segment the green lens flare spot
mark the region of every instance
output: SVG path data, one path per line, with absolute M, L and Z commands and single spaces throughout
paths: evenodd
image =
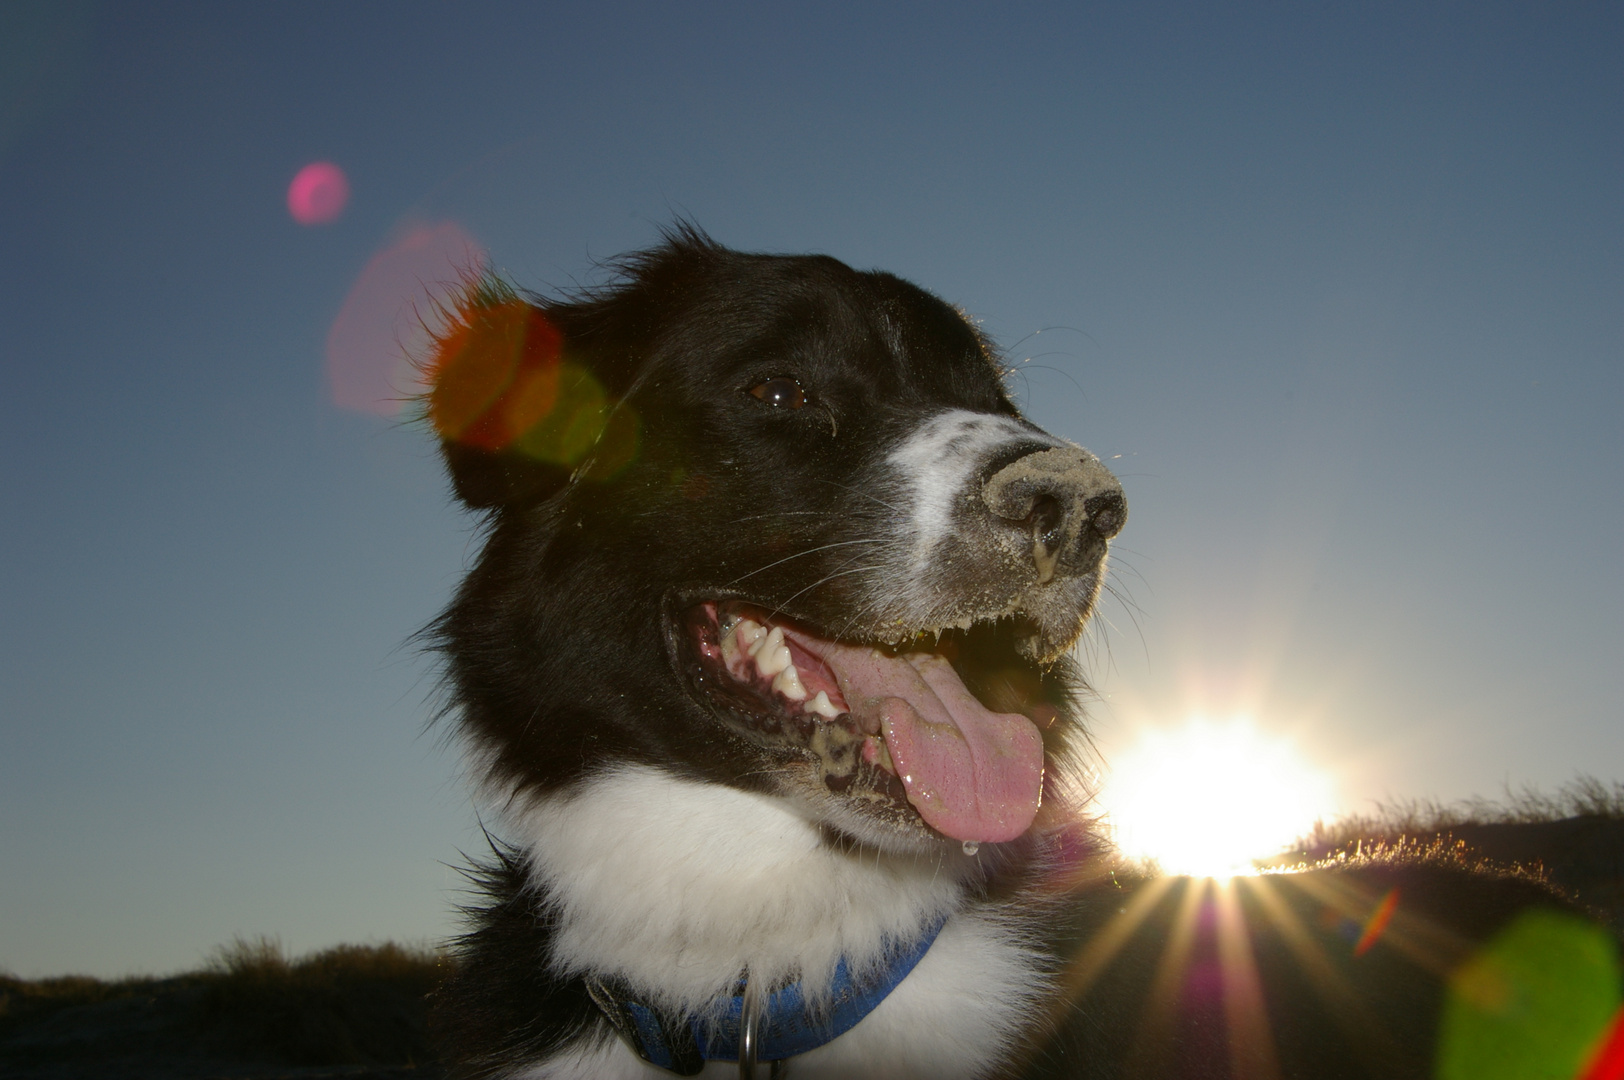
M 1530 911 L 1517 918 L 1451 976 L 1440 1029 L 1435 1077 L 1444 1080 L 1576 1080 L 1600 1045 L 1621 1002 L 1621 972 L 1617 947 L 1605 930 L 1557 911 Z

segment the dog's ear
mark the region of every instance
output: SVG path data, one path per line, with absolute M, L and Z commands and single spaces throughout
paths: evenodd
M 530 301 L 499 280 L 487 277 L 472 281 L 442 312 L 441 326 L 424 369 L 426 415 L 439 437 L 457 496 L 475 508 L 515 507 L 545 500 L 565 487 L 574 475 L 611 476 L 636 456 L 638 434 L 636 417 L 613 398 L 600 377 L 573 353 L 566 335 L 544 306 Z

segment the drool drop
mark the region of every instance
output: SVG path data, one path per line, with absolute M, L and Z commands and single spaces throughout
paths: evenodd
M 965 840 L 962 845 L 962 851 L 967 856 L 975 856 L 979 850 L 980 842 L 972 840 Z

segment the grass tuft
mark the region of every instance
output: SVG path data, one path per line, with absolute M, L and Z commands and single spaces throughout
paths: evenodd
M 237 940 L 217 950 L 200 976 L 205 990 L 198 1014 L 202 1024 L 245 1052 L 297 1065 L 340 1064 L 418 1064 L 433 1057 L 425 1037 L 425 999 L 438 980 L 442 960 L 436 953 L 389 943 L 378 946 L 341 945 L 295 960 L 288 958 L 277 940 L 262 937 Z

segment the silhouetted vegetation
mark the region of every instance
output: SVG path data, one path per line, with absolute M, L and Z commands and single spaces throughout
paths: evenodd
M 1475 797 L 1450 804 L 1422 798 L 1377 803 L 1374 811 L 1346 815 L 1328 823 L 1316 822 L 1311 832 L 1297 841 L 1296 847 L 1310 851 L 1335 851 L 1351 843 L 1426 838 L 1463 826 L 1538 824 L 1574 818 L 1624 820 L 1624 781 L 1607 782 L 1583 774 L 1551 795 L 1531 786 L 1508 790 L 1501 799 Z
M 393 944 L 377 946 L 339 946 L 291 962 L 274 941 L 262 939 L 237 942 L 218 951 L 210 968 L 202 974 L 204 993 L 198 1019 L 209 1030 L 228 1036 L 232 1045 L 252 1054 L 292 1064 L 416 1064 L 433 1058 L 424 1034 L 425 1000 L 436 981 L 439 961 L 434 954 Z
M 434 1063 L 426 1032 L 427 996 L 439 977 L 442 959 L 432 952 L 395 945 L 341 946 L 291 960 L 273 939 L 240 940 L 219 949 L 203 969 L 166 978 L 131 978 L 107 981 L 77 976 L 29 980 L 0 975 L 0 1069 L 6 1076 L 50 1078 L 83 1075 L 110 1077 L 143 1075 L 265 1077 L 287 1073 L 288 1068 L 341 1067 L 318 1075 L 374 1076 L 425 1075 L 416 1069 Z
M 1329 823 L 1320 822 L 1288 852 L 1267 862 L 1276 866 L 1348 857 L 1448 859 L 1476 868 L 1528 874 L 1549 882 L 1588 907 L 1624 934 L 1624 781 L 1608 782 L 1582 775 L 1551 794 L 1530 786 L 1508 791 L 1499 799 L 1474 798 L 1451 804 L 1430 800 L 1404 800 L 1379 804 L 1369 813 L 1348 815 Z

